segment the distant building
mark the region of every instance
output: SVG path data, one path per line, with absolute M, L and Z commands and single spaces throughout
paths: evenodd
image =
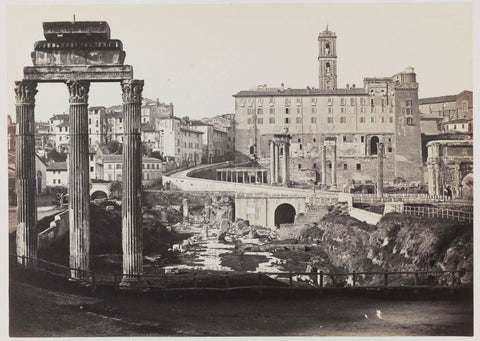
M 101 144 L 105 144 L 106 129 L 105 122 L 105 118 L 106 108 L 102 106 L 98 106 L 94 107 L 88 107 L 88 118 L 89 140 L 89 144 L 91 147 L 98 148 Z
M 188 166 L 200 164 L 202 159 L 202 138 L 203 132 L 190 127 L 181 119 L 172 115 L 171 117 L 160 119 L 156 128 L 162 130 L 163 142 L 163 148 L 161 151 L 162 156 L 173 158 L 177 164 L 177 166 Z
M 35 122 L 35 146 L 37 150 L 44 150 L 49 143 L 50 135 L 50 126 L 48 122 L 44 122 L 38 121 L 40 122 Z
M 68 114 L 58 114 L 51 117 L 49 121 L 49 132 L 54 148 L 59 152 L 67 152 L 69 144 L 69 136 L 70 118 Z
M 111 154 L 109 155 L 104 155 L 98 158 L 97 163 L 98 175 L 99 175 L 98 179 L 106 181 L 122 181 L 123 155 L 117 155 Z M 166 164 L 159 159 L 148 157 L 143 157 L 142 162 L 142 185 L 149 186 L 160 182 L 163 174 L 166 170 Z
M 213 126 L 214 125 L 200 121 L 191 121 L 190 124 L 191 128 L 202 132 L 202 163 L 211 163 L 224 161 L 226 160 L 228 140 L 228 135 L 226 130 L 222 128 Z
M 67 162 L 53 162 L 47 166 L 46 171 L 46 186 L 50 188 L 56 187 L 60 187 L 67 188 L 68 186 L 68 171 Z
M 289 152 L 290 179 L 294 182 L 303 182 L 305 178 L 305 171 L 313 171 L 316 175 L 313 180 L 319 181 L 322 177 L 322 152 L 326 147 L 325 174 L 326 185 L 335 185 L 331 182 L 336 178 L 338 186 L 343 186 L 353 180 L 362 180 L 367 177 L 372 181 L 376 181 L 377 165 L 377 143 L 384 142 L 384 178 L 387 182 L 399 176 L 409 181 L 423 181 L 423 167 L 421 149 L 420 116 L 418 101 L 418 86 L 414 69 L 409 67 L 404 71 L 389 77 L 371 78 L 364 78 L 363 88 L 358 88 L 354 85 L 343 88 L 337 88 L 337 64 L 336 35 L 327 29 L 318 35 L 319 51 L 319 90 L 312 87 L 291 89 L 284 86 L 273 88 L 262 85 L 250 90 L 243 90 L 235 94 L 236 151 L 256 158 L 267 168 L 270 162 L 270 152 L 269 141 L 273 140 L 273 135 L 286 128 L 291 136 Z
M 224 114 L 222 115 L 218 115 L 211 118 L 206 118 L 201 121 L 212 124 L 214 127 L 221 128 L 227 132 L 227 139 L 225 147 L 225 156 L 226 160 L 233 160 L 235 153 L 235 114 Z
M 10 151 L 15 150 L 15 139 L 16 129 L 16 125 L 13 121 L 12 123 L 12 119 L 10 115 L 7 115 L 7 134 L 8 150 Z
M 448 132 L 472 133 L 473 107 L 473 92 L 466 90 L 456 95 L 432 97 L 419 99 L 420 120 L 422 133 L 429 135 L 433 135 Z M 453 123 L 454 120 L 458 122 Z M 436 124 L 436 130 L 434 124 Z

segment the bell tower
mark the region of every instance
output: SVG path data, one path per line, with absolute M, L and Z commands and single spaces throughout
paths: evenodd
M 328 26 L 327 24 L 325 31 L 321 32 L 318 37 L 319 47 L 319 55 L 318 59 L 319 63 L 319 89 L 337 89 L 337 66 L 336 43 L 336 34 L 328 30 Z

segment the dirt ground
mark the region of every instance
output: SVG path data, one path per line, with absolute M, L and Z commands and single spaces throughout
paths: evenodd
M 19 282 L 10 282 L 10 336 L 20 337 L 77 336 L 250 336 L 263 336 L 318 336 L 323 335 L 344 336 L 355 335 L 359 336 L 464 335 L 473 335 L 473 306 L 471 301 L 394 301 L 378 299 L 335 297 L 316 299 L 253 300 L 245 299 L 160 300 L 149 297 L 121 297 L 95 298 L 43 289 Z

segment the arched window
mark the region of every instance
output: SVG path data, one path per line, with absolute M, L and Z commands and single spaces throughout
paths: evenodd
M 329 42 L 326 42 L 325 47 L 325 54 L 328 55 L 330 54 L 330 46 Z
M 326 64 L 326 73 L 330 73 L 330 64 L 328 61 Z
M 377 155 L 378 153 L 377 146 L 378 141 L 379 143 L 379 138 L 377 136 L 373 136 L 370 141 L 370 155 Z

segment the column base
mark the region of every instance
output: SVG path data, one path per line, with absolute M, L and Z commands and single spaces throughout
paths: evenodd
M 326 191 L 328 188 L 329 187 L 325 184 L 321 184 L 320 187 L 320 188 L 322 191 Z
M 119 288 L 122 290 L 134 291 L 139 292 L 145 292 L 149 291 L 149 288 L 147 283 L 140 277 L 142 276 L 134 276 L 124 275 L 120 283 L 119 284 Z
M 328 189 L 331 191 L 338 191 L 338 186 L 337 185 L 333 185 Z

